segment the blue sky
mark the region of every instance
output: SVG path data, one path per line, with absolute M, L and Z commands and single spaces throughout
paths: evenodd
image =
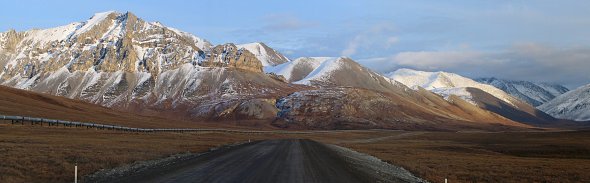
M 357 0 L 317 0 L 279 1 L 262 0 L 234 1 L 229 0 L 191 1 L 169 0 L 165 1 L 145 0 L 126 1 L 122 0 L 82 1 L 3 1 L 0 10 L 0 32 L 12 28 L 22 31 L 34 28 L 47 28 L 87 19 L 97 12 L 112 10 L 123 12 L 130 11 L 147 21 L 159 21 L 166 25 L 190 32 L 215 44 L 230 42 L 237 43 L 264 42 L 291 58 L 306 56 L 348 56 L 377 71 L 385 73 L 404 67 L 432 71 L 440 70 L 454 72 L 471 77 L 496 77 L 509 79 L 553 82 L 563 84 L 571 88 L 590 83 L 590 20 L 590 1 L 504 0 L 454 0 L 446 1 L 432 0 L 412 1 L 378 0 L 369 1 Z

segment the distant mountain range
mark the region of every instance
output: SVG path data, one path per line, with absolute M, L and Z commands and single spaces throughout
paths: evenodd
M 493 86 L 480 83 L 468 78 L 453 73 L 441 72 L 427 72 L 408 69 L 400 69 L 387 75 L 392 79 L 414 88 L 419 87 L 429 90 L 442 96 L 448 99 L 451 96 L 457 96 L 473 104 L 482 108 L 496 113 L 510 119 L 534 125 L 541 123 L 549 123 L 556 120 L 554 118 L 528 104 Z
M 556 97 L 569 91 L 566 87 L 560 85 L 547 83 L 540 83 L 525 81 L 518 81 L 508 80 L 493 78 L 477 78 L 476 81 L 494 86 L 495 87 L 502 90 L 511 95 L 517 97 L 517 98 L 534 106 L 538 106 L 555 98 Z
M 455 74 L 442 72 L 432 73 L 402 69 L 386 76 L 371 70 L 346 57 L 308 57 L 291 60 L 263 43 L 253 43 L 237 45 L 232 43 L 213 45 L 206 40 L 156 22 L 147 22 L 130 13 L 106 12 L 96 14 L 88 20 L 54 28 L 18 32 L 11 30 L 0 34 L 0 83 L 6 86 L 75 99 L 129 112 L 200 121 L 252 121 L 285 128 L 320 129 L 355 129 L 372 128 L 445 130 L 526 128 L 534 126 L 557 125 L 558 121 L 543 112 L 520 100 L 518 95 Z M 555 97 L 559 87 L 546 87 L 547 92 Z M 545 96 L 535 97 L 532 93 L 519 91 L 532 99 L 549 99 Z

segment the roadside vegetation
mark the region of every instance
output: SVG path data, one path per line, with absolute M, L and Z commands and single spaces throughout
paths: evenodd
M 404 167 L 417 176 L 433 182 L 443 182 L 446 177 L 452 182 L 590 182 L 590 131 L 578 132 L 513 132 L 497 133 L 475 132 L 471 133 L 437 132 L 373 131 L 338 131 L 310 134 L 247 134 L 225 133 L 130 133 L 93 129 L 58 127 L 0 124 L 0 182 L 66 182 L 73 181 L 74 165 L 78 165 L 79 175 L 84 176 L 102 169 L 108 169 L 139 161 L 163 158 L 176 154 L 190 152 L 195 153 L 204 152 L 221 145 L 252 140 L 287 138 L 304 138 L 345 147 L 374 156 L 392 164 Z

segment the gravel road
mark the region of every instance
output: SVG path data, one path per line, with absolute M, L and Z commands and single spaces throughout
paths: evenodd
M 223 148 L 191 158 L 182 158 L 174 162 L 170 162 L 158 165 L 136 172 L 110 179 L 106 178 L 101 181 L 110 182 L 172 182 L 176 183 L 189 182 L 240 182 L 275 183 L 280 182 L 291 183 L 336 182 L 340 183 L 355 182 L 425 182 L 402 168 L 387 164 L 373 157 L 350 150 L 339 146 L 322 144 L 311 140 L 295 139 L 288 139 L 284 140 L 268 140 L 249 143 L 227 148 Z

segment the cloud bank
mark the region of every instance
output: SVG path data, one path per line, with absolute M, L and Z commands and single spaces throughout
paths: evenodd
M 391 56 L 358 60 L 363 64 L 379 72 L 388 73 L 400 68 L 409 68 L 428 71 L 442 71 L 453 72 L 473 78 L 482 77 L 495 77 L 507 79 L 557 83 L 565 85 L 570 88 L 573 88 L 590 83 L 590 48 L 586 47 L 580 48 L 574 48 L 560 49 L 533 43 L 526 43 L 524 44 L 516 44 L 510 48 L 504 51 L 494 52 L 487 52 L 470 50 L 442 51 L 427 51 L 401 52 Z

